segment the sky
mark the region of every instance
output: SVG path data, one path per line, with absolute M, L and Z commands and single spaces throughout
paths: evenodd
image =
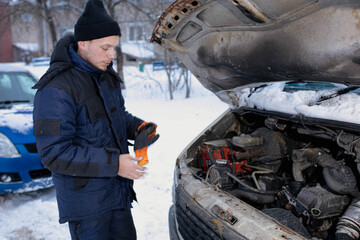
M 150 65 L 145 67 L 145 72 L 139 72 L 138 66 L 125 68 L 125 79 L 126 89 L 123 93 L 125 98 L 125 104 L 129 112 L 147 121 L 155 122 L 158 126 L 157 131 L 160 135 L 159 140 L 148 149 L 149 162 L 147 166 L 146 175 L 141 179 L 135 180 L 134 188 L 137 194 L 138 202 L 133 204 L 133 216 L 139 240 L 150 240 L 169 239 L 168 224 L 168 210 L 172 202 L 172 188 L 173 172 L 176 158 L 191 140 L 228 108 L 226 104 L 222 103 L 218 98 L 200 85 L 195 78 L 192 79 L 193 97 L 185 100 L 183 92 L 175 93 L 174 100 L 170 101 L 165 89 L 161 90 L 159 83 L 165 85 L 165 74 L 161 71 L 152 72 Z M 67 224 L 59 224 L 55 192 L 53 188 L 45 190 L 19 194 L 10 194 L 4 197 L 0 197 L 0 240 L 61 240 L 70 239 Z M 25 67 L 40 78 L 47 67 L 34 67 L 30 65 Z M 24 65 L 20 63 L 16 65 Z

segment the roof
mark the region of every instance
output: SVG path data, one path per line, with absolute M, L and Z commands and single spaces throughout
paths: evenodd
M 29 51 L 34 52 L 39 51 L 39 45 L 36 43 L 23 43 L 19 42 L 17 43 L 13 43 L 14 46 L 20 49 Z
M 122 44 L 121 42 L 122 51 L 124 54 L 132 56 L 137 58 L 146 59 L 155 59 L 156 57 L 153 51 L 153 45 L 149 43 L 145 42 L 123 42 Z
M 28 72 L 28 70 L 22 67 L 18 66 L 14 66 L 13 64 L 9 63 L 0 63 L 0 72 Z

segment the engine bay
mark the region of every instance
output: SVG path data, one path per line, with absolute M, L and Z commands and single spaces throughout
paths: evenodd
M 229 129 L 224 130 L 220 138 L 207 138 L 199 144 L 194 152 L 194 160 L 190 164 L 196 177 L 209 184 L 238 198 L 279 221 L 279 222 L 307 238 L 330 239 L 359 239 L 360 229 L 360 197 L 358 186 L 360 179 L 360 134 L 353 130 L 341 128 L 335 124 L 327 125 L 313 122 L 302 118 L 290 119 L 262 114 L 250 111 L 233 111 L 236 121 Z

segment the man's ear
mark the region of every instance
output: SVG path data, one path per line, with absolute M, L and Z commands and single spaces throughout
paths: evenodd
M 86 43 L 85 41 L 78 41 L 78 46 L 79 50 L 83 51 L 85 49 Z

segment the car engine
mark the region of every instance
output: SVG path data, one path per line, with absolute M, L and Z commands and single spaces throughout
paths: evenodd
M 359 239 L 360 231 L 360 196 L 358 187 L 360 166 L 360 135 L 352 127 L 340 128 L 341 123 L 315 122 L 300 116 L 293 119 L 275 117 L 264 114 L 257 114 L 250 111 L 236 111 L 236 125 L 230 129 L 220 138 L 203 141 L 196 151 L 196 156 L 192 166 L 197 176 L 201 178 L 206 182 L 244 201 L 304 236 L 308 238 L 327 239 Z

